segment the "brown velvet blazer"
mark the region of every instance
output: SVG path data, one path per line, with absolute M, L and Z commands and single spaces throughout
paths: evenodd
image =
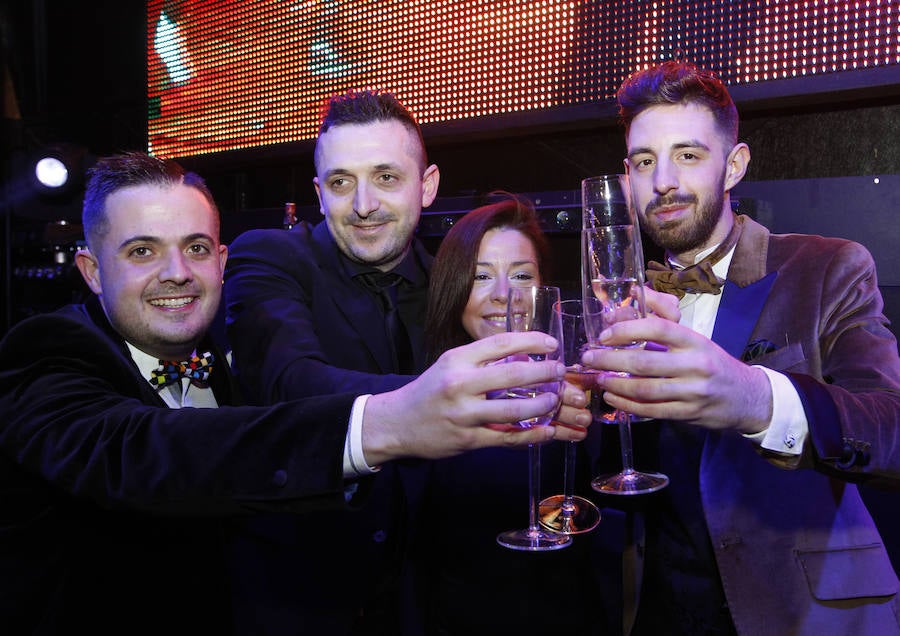
M 739 435 L 708 435 L 700 466 L 702 502 L 722 581 L 735 624 L 740 634 L 900 634 L 899 584 L 878 532 L 853 482 L 882 482 L 896 486 L 900 477 L 900 361 L 896 340 L 888 329 L 872 257 L 864 247 L 848 240 L 796 234 L 772 235 L 765 227 L 745 217 L 738 217 L 745 226 L 731 263 L 712 339 L 740 357 L 786 374 L 796 386 L 808 418 L 810 433 L 800 465 L 793 468 L 767 452 L 759 453 Z M 770 343 L 775 349 L 753 359 L 752 352 L 770 348 L 759 343 Z
M 738 635 L 900 634 L 900 585 L 873 519 L 861 499 L 857 483 L 895 487 L 900 483 L 900 361 L 896 340 L 886 325 L 873 259 L 863 245 L 842 239 L 797 234 L 775 235 L 748 217 L 735 217 L 745 226 L 728 271 L 712 339 L 734 357 L 784 373 L 797 388 L 810 426 L 802 457 L 791 461 L 759 448 L 737 433 L 703 432 L 699 470 L 700 502 L 721 581 Z M 639 530 L 636 540 L 626 524 L 624 569 L 624 623 L 627 632 L 638 603 L 642 567 Z

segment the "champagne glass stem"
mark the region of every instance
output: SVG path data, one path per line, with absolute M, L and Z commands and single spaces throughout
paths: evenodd
M 573 498 L 574 494 L 574 490 L 575 472 L 574 468 L 576 459 L 576 441 L 566 442 L 564 465 L 564 498 L 562 504 L 562 515 L 567 519 L 571 519 L 575 511 L 575 506 Z M 564 522 L 564 526 L 569 525 Z
M 540 446 L 536 444 L 529 444 L 528 449 L 529 477 L 528 483 L 529 495 L 529 520 L 528 524 L 529 532 L 536 533 L 539 531 L 538 520 L 538 503 L 540 499 L 539 488 L 540 483 L 541 465 Z
M 620 409 L 617 412 L 619 427 L 622 464 L 622 474 L 630 474 L 634 472 L 633 459 L 633 447 L 631 431 L 631 415 Z

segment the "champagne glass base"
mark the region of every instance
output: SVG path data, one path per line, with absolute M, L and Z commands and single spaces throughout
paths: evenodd
M 528 551 L 547 551 L 560 549 L 570 546 L 573 538 L 565 534 L 536 528 L 525 528 L 527 529 L 509 531 L 499 534 L 496 539 L 499 545 L 515 550 Z
M 667 486 L 670 478 L 660 473 L 646 473 L 635 471 L 623 472 L 613 475 L 601 475 L 592 480 L 591 485 L 593 489 L 604 494 L 623 495 L 634 495 L 645 494 L 657 491 Z
M 554 495 L 541 501 L 539 505 L 539 522 L 545 529 L 565 534 L 577 534 L 587 532 L 595 528 L 600 520 L 600 512 L 592 502 L 582 497 L 575 496 L 571 498 L 574 509 L 567 515 L 563 510 L 564 495 Z

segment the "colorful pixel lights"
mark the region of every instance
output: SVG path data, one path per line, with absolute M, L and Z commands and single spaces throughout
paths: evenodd
M 188 156 L 314 139 L 323 105 L 329 95 L 354 89 L 375 88 L 393 91 L 424 124 L 610 100 L 622 79 L 632 71 L 667 58 L 689 59 L 718 73 L 730 85 L 900 64 L 900 0 L 795 0 L 791 1 L 655 0 L 457 0 L 149 0 L 148 5 L 148 89 L 150 150 L 159 156 Z

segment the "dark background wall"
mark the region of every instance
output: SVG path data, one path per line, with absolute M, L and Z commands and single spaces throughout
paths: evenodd
M 0 132 L 3 184 L 0 212 L 4 223 L 2 332 L 14 321 L 70 300 L 81 292 L 80 280 L 70 266 L 68 250 L 79 237 L 80 197 L 45 206 L 22 200 L 18 177 L 33 150 L 60 141 L 83 145 L 93 156 L 146 147 L 145 62 L 145 29 L 143 3 L 106 0 L 64 2 L 0 1 L 0 60 L 12 78 L 1 94 L 7 104 L 12 96 L 22 118 L 5 108 Z M 750 210 L 774 229 L 846 236 L 864 242 L 875 253 L 889 318 L 900 325 L 900 275 L 896 256 L 900 238 L 900 65 L 871 72 L 860 71 L 807 82 L 812 94 L 799 94 L 797 81 L 771 82 L 764 86 L 737 86 L 732 90 L 742 114 L 741 138 L 751 146 L 753 160 L 740 192 Z M 624 145 L 610 103 L 542 115 L 511 116 L 459 125 L 432 125 L 424 130 L 432 160 L 442 168 L 441 195 L 429 227 L 440 228 L 442 215 L 477 205 L 481 197 L 493 189 L 538 193 L 549 202 L 543 213 L 557 260 L 557 276 L 564 284 L 575 277 L 577 248 L 572 231 L 556 223 L 583 177 L 620 171 Z M 310 143 L 189 159 L 182 162 L 206 177 L 223 211 L 223 240 L 249 227 L 280 225 L 284 202 L 295 202 L 303 215 L 317 219 Z M 900 567 L 900 528 L 896 494 L 865 493 Z M 440 241 L 440 231 L 428 231 L 422 235 L 432 249 Z M 872 188 L 876 176 L 881 178 L 880 188 Z

